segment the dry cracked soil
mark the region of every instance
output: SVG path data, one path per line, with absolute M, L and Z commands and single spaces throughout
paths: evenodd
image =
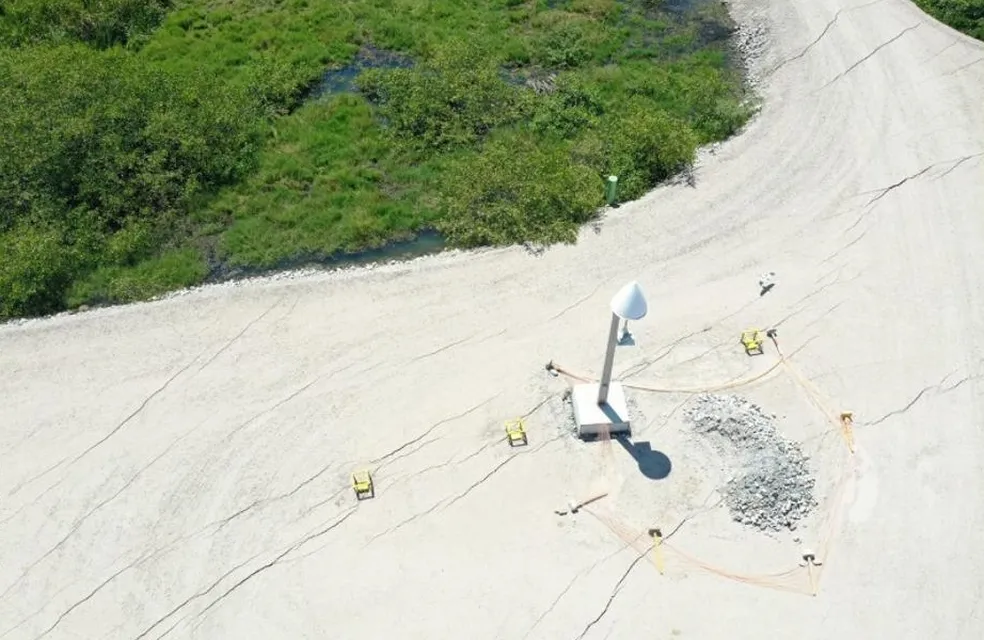
M 976 639 L 984 636 L 981 372 L 984 343 L 984 46 L 941 25 L 904 0 L 741 0 L 733 5 L 764 103 L 743 134 L 703 153 L 692 184 L 669 185 L 609 213 L 576 244 L 532 255 L 519 248 L 433 256 L 406 263 L 207 287 L 154 302 L 5 325 L 0 335 L 0 639 L 317 638 L 707 638 Z M 734 469 L 687 431 L 681 416 L 693 390 L 756 377 L 739 391 L 776 416 L 776 427 L 801 446 L 816 467 L 818 510 L 797 532 L 764 536 L 731 521 L 719 495 Z M 615 374 L 627 384 L 635 429 L 630 443 L 572 439 L 563 393 L 574 378 L 546 374 L 547 361 L 589 379 L 601 369 L 609 298 L 629 280 L 638 280 L 650 300 L 650 315 L 632 326 L 635 344 L 618 347 Z M 778 326 L 778 344 L 749 359 L 737 341 L 742 329 Z M 356 503 L 348 475 L 360 467 L 374 470 L 377 497 Z M 526 414 L 530 445 L 511 449 L 504 441 L 503 420 Z M 564 517 L 554 511 L 598 494 L 605 496 Z M 760 297 L 757 277 L 775 271 L 774 290 Z M 800 566 L 803 545 L 814 550 L 823 566 Z M 853 429 L 838 429 L 835 416 L 853 410 Z

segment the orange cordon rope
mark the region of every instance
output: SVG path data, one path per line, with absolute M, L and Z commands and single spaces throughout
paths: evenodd
M 823 565 L 815 567 L 810 564 L 774 574 L 750 575 L 737 573 L 713 566 L 689 555 L 664 541 L 639 544 L 644 537 L 611 515 L 603 515 L 592 509 L 586 509 L 624 542 L 641 553 L 647 553 L 658 543 L 661 550 L 669 550 L 685 563 L 715 575 L 746 584 L 814 596 L 818 593 L 820 576 L 829 556 L 836 530 L 846 505 L 846 489 L 850 469 L 843 471 L 834 496 L 833 505 L 826 515 L 821 535 L 820 552 L 825 561 Z M 819 389 L 793 366 L 782 352 L 774 336 L 770 335 L 779 355 L 779 360 L 762 373 L 747 378 L 737 379 L 715 386 L 696 388 L 668 388 L 652 385 L 622 383 L 625 387 L 657 393 L 680 393 L 691 394 L 708 393 L 745 386 L 764 379 L 780 367 L 784 368 L 804 392 L 816 409 L 836 425 L 844 437 L 851 455 L 855 453 L 853 437 L 848 425 L 836 418 L 837 413 L 830 410 Z M 591 378 L 573 372 L 551 362 L 549 367 L 566 377 L 584 382 L 595 382 Z M 606 467 L 612 468 L 610 442 L 606 437 Z M 800 586 L 790 583 L 795 579 L 802 578 L 804 573 L 809 584 Z M 662 554 L 659 560 L 650 559 L 656 566 L 664 574 L 663 558 Z
M 810 584 L 796 584 L 796 582 L 802 583 L 804 578 L 809 578 L 808 572 L 800 567 L 772 574 L 750 575 L 737 573 L 713 566 L 685 553 L 667 542 L 663 541 L 659 543 L 660 549 L 669 551 L 677 558 L 687 565 L 721 577 L 745 584 L 806 595 L 815 595 L 813 591 L 812 580 L 807 580 Z M 634 531 L 612 515 L 603 514 L 593 509 L 584 509 L 601 522 L 629 547 L 633 548 L 641 555 L 650 553 L 655 547 L 655 543 L 646 541 L 644 534 Z M 664 569 L 656 558 L 650 557 L 650 561 L 664 574 Z
M 774 372 L 783 364 L 781 360 L 771 366 L 765 371 L 752 377 L 732 380 L 715 386 L 692 388 L 670 388 L 644 384 L 621 382 L 622 386 L 639 390 L 657 393 L 675 393 L 692 394 L 709 393 L 749 385 L 762 379 Z M 583 382 L 590 383 L 598 380 L 572 371 L 556 364 L 552 364 L 552 369 L 569 378 Z

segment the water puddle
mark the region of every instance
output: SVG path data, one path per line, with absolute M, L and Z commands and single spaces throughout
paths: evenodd
M 363 71 L 371 69 L 386 69 L 413 68 L 414 61 L 408 56 L 394 52 L 380 49 L 370 46 L 365 46 L 358 53 L 351 63 L 339 68 L 326 70 L 314 84 L 308 92 L 307 99 L 314 100 L 344 93 L 357 91 L 356 80 Z

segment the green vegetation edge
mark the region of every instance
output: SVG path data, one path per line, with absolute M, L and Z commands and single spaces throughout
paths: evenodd
M 633 199 L 693 161 L 697 146 L 733 135 L 755 109 L 727 45 L 732 26 L 723 3 L 704 0 L 668 5 L 659 0 L 402 0 L 103 0 L 8 0 L 0 12 L 0 105 L 0 125 L 7 134 L 0 141 L 0 319 L 45 314 L 77 306 L 142 300 L 236 270 L 272 269 L 288 263 L 374 248 L 432 228 L 454 246 L 571 242 L 603 204 L 604 176 L 619 175 L 621 200 Z
M 976 39 L 984 41 L 984 0 L 913 0 L 915 4 L 928 14 L 940 21 Z

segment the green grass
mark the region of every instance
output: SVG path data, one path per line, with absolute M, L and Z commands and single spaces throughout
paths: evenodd
M 113 265 L 99 268 L 73 283 L 67 294 L 67 305 L 73 307 L 88 304 L 123 303 L 144 300 L 178 289 L 200 283 L 207 273 L 207 268 L 201 254 L 192 247 L 169 251 L 129 267 Z
M 720 36 L 728 16 L 713 2 L 685 16 L 665 12 L 652 0 L 165 0 L 150 4 L 119 0 L 93 5 L 76 0 L 58 0 L 72 11 L 46 12 L 44 0 L 16 0 L 17 11 L 0 15 L 0 78 L 12 109 L 0 118 L 10 134 L 0 155 L 0 242 L 17 263 L 0 270 L 0 317 L 53 311 L 68 305 L 136 300 L 203 280 L 213 266 L 266 268 L 375 247 L 434 228 L 455 245 L 570 242 L 602 202 L 603 175 L 619 174 L 622 198 L 634 198 L 692 161 L 697 145 L 730 136 L 752 112 Z M 325 71 L 344 68 L 363 50 L 401 53 L 414 61 L 412 68 L 380 68 L 361 73 L 354 92 L 309 98 Z M 27 229 L 42 250 L 32 252 L 18 239 Z M 67 81 L 47 76 L 79 67 Z
M 222 236 L 221 250 L 232 265 L 268 267 L 297 254 L 323 256 L 375 246 L 394 238 L 406 237 L 437 218 L 435 208 L 425 206 L 426 194 L 420 192 L 420 185 L 433 181 L 431 165 L 408 166 L 394 155 L 365 100 L 351 95 L 344 95 L 307 104 L 279 123 L 267 149 L 261 154 L 259 171 L 237 188 L 224 190 L 209 207 L 206 215 L 232 222 Z
M 980 40 L 984 40 L 984 0 L 914 0 L 917 5 L 927 13 L 952 27 Z

